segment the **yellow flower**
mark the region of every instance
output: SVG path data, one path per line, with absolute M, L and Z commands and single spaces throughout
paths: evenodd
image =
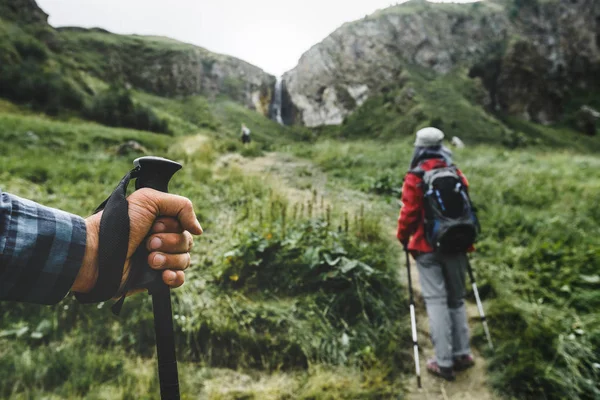
M 236 282 L 237 280 L 238 282 L 239 276 L 236 274 L 232 275 L 230 275 L 229 279 L 232 281 Z
M 272 238 L 272 234 L 270 233 L 269 232 L 266 236 L 266 239 L 269 240 Z

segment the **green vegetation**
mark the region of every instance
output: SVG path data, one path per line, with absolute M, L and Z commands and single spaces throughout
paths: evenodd
M 51 114 L 55 114 L 64 109 L 80 109 L 83 105 L 84 95 L 76 82 L 65 77 L 68 73 L 64 66 L 58 64 L 52 59 L 50 51 L 47 46 L 35 37 L 33 33 L 26 31 L 14 24 L 5 21 L 0 18 L 0 63 L 3 67 L 0 71 L 0 96 L 7 98 L 19 103 L 29 103 L 33 108 Z
M 382 234 L 377 220 L 356 211 L 344 219 L 342 210 L 325 206 L 320 193 L 307 203 L 291 203 L 281 190 L 258 178 L 248 176 L 234 165 L 214 169 L 218 155 L 209 136 L 197 148 L 171 143 L 173 139 L 148 132 L 104 127 L 75 119 L 60 122 L 6 105 L 0 115 L 0 178 L 3 190 L 81 215 L 88 214 L 131 166 L 131 158 L 117 155 L 119 144 L 134 139 L 154 154 L 181 160 L 187 165 L 172 183 L 172 190 L 193 199 L 206 232 L 193 256 L 195 265 L 204 265 L 188 273 L 188 284 L 175 295 L 176 326 L 184 392 L 191 395 L 209 392 L 213 398 L 232 398 L 239 395 L 260 397 L 260 393 L 291 393 L 300 399 L 327 394 L 333 398 L 389 398 L 400 390 L 399 375 L 409 363 L 404 345 L 408 329 L 397 316 L 405 313 L 401 288 L 396 280 L 388 240 Z M 75 398 L 153 398 L 158 388 L 154 375 L 152 315 L 148 296 L 128 298 L 122 317 L 116 320 L 105 305 L 80 306 L 71 296 L 53 308 L 16 304 L 0 311 L 0 398 L 22 398 L 52 396 Z M 234 371 L 218 373 L 219 368 L 240 369 L 261 382 L 230 390 L 227 395 L 211 387 L 224 387 Z M 252 113 L 224 100 L 210 107 L 231 110 L 236 117 Z M 204 129 L 208 135 L 228 134 L 225 127 L 235 123 L 216 119 L 220 114 L 215 112 L 216 130 Z M 164 114 L 185 115 L 186 103 L 172 102 Z M 280 372 L 287 380 L 286 387 L 280 387 L 270 374 Z M 267 120 L 264 134 L 284 129 Z M 289 131 L 273 141 L 290 143 Z M 303 287 L 298 286 L 300 275 L 307 280 Z M 196 383 L 206 378 L 207 388 Z M 335 371 L 323 365 L 337 365 Z
M 171 133 L 169 129 L 167 120 L 158 118 L 155 112 L 150 108 L 135 103 L 131 96 L 130 91 L 112 86 L 110 89 L 96 95 L 88 108 L 84 111 L 84 115 L 91 120 L 110 126 L 123 127 L 167 134 Z
M 488 353 L 493 384 L 504 393 L 520 398 L 566 398 L 593 399 L 600 394 L 598 360 L 600 352 L 600 320 L 596 311 L 600 301 L 597 289 L 600 279 L 596 266 L 600 260 L 600 214 L 596 199 L 600 183 L 593 172 L 600 166 L 596 157 L 567 151 L 546 152 L 531 148 L 526 151 L 508 151 L 491 147 L 478 146 L 457 152 L 456 160 L 471 181 L 473 201 L 479 208 L 483 234 L 473 260 L 481 291 L 486 300 L 492 332 L 498 347 L 494 354 Z M 295 153 L 313 160 L 344 184 L 372 191 L 380 182 L 396 182 L 399 177 L 398 165 L 409 165 L 410 143 L 380 144 L 370 140 L 340 144 L 333 141 L 320 142 L 316 145 L 295 147 Z M 485 346 L 481 331 L 476 324 L 475 342 Z M 399 183 L 390 183 L 392 193 L 384 191 L 383 195 L 395 194 Z
M 486 94 L 478 79 L 469 79 L 463 68 L 441 77 L 408 68 L 337 127 L 313 129 L 283 127 L 236 102 L 241 86 L 235 79 L 225 82 L 222 96 L 160 97 L 134 82 L 135 90 L 125 89 L 123 77 L 136 72 L 108 68 L 109 58 L 126 57 L 143 48 L 146 58 L 173 56 L 191 46 L 164 38 L 113 35 L 99 30 L 63 29 L 57 33 L 0 19 L 0 176 L 2 190 L 81 215 L 90 213 L 130 168 L 133 154 L 119 155 L 121 144 L 134 139 L 152 154 L 180 160 L 186 167 L 174 177 L 170 190 L 192 199 L 205 231 L 195 247 L 186 285 L 173 293 L 179 359 L 183 391 L 189 398 L 237 399 L 395 399 L 404 392 L 405 379 L 413 372 L 405 291 L 399 276 L 401 250 L 393 238 L 404 173 L 410 160 L 414 130 L 430 124 L 465 140 L 468 149 L 456 150 L 455 159 L 471 181 L 473 200 L 479 208 L 483 234 L 472 259 L 498 351 L 487 353 L 479 324 L 473 322 L 474 343 L 488 359 L 490 383 L 508 398 L 589 399 L 600 398 L 600 296 L 598 291 L 600 254 L 599 162 L 593 153 L 600 148 L 600 139 L 575 133 L 569 128 L 582 104 L 597 105 L 592 93 L 575 93 L 567 105 L 564 123 L 550 127 L 489 113 L 483 107 Z M 119 319 L 112 317 L 107 304 L 80 305 L 70 296 L 53 308 L 18 304 L 0 308 L 0 398 L 95 398 L 152 399 L 157 392 L 151 307 L 147 295 L 129 297 Z M 252 129 L 252 145 L 244 146 L 239 141 L 241 122 Z M 495 4 L 472 5 L 474 11 L 487 13 Z M 209 56 L 200 67 L 209 74 L 214 65 Z M 429 6 L 416 1 L 395 10 Z M 344 92 L 341 99 L 352 105 Z
M 127 140 L 136 140 L 154 154 L 182 160 L 186 166 L 173 182 L 172 190 L 193 199 L 206 232 L 193 256 L 196 267 L 188 273 L 188 284 L 176 293 L 177 334 L 183 381 L 186 393 L 210 393 L 214 399 L 247 396 L 281 398 L 390 398 L 401 390 L 398 377 L 410 372 L 409 334 L 402 288 L 396 280 L 398 248 L 390 243 L 397 209 L 393 200 L 400 194 L 402 175 L 411 155 L 412 137 L 385 142 L 375 139 L 337 141 L 350 122 L 313 143 L 299 141 L 306 131 L 281 127 L 228 100 L 209 102 L 199 97 L 174 101 L 134 92 L 135 99 L 182 129 L 179 134 L 198 131 L 206 137 L 197 147 L 152 133 L 104 127 L 75 119 L 61 122 L 0 102 L 0 178 L 4 190 L 85 216 L 130 167 L 130 158 L 116 155 L 116 147 Z M 457 161 L 470 179 L 484 230 L 474 262 L 498 351 L 489 355 L 492 382 L 500 390 L 515 397 L 590 398 L 597 396 L 599 334 L 597 280 L 599 215 L 594 198 L 600 186 L 592 171 L 598 169 L 597 159 L 582 152 L 557 150 L 559 143 L 548 142 L 553 150 L 544 150 L 540 145 L 517 151 L 501 147 L 475 146 L 456 153 Z M 1 397 L 56 395 L 68 397 L 129 396 L 156 392 L 150 306 L 147 296 L 129 298 L 122 318 L 116 321 L 104 307 L 78 305 L 71 297 L 55 307 L 17 305 L 0 313 L 2 364 Z M 222 152 L 260 153 L 262 149 L 278 149 L 313 161 L 329 178 L 325 202 L 319 192 L 307 201 L 289 200 L 284 190 L 231 164 L 219 167 Z M 531 142 L 535 137 L 592 140 L 566 131 L 509 119 L 507 123 Z M 252 125 L 255 145 L 243 149 L 237 140 L 240 119 Z M 363 212 L 348 190 L 359 190 L 377 195 L 366 199 L 369 211 Z M 246 385 L 227 385 L 227 379 L 240 379 L 227 368 L 241 369 Z M 479 325 L 474 325 L 475 344 L 484 344 Z M 207 380 L 205 388 L 194 384 L 200 379 Z M 58 346 L 62 354 L 55 357 L 52 349 Z

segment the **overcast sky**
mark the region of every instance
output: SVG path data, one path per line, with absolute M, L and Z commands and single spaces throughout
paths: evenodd
M 278 75 L 294 67 L 302 54 L 327 36 L 343 23 L 361 18 L 377 10 L 404 1 L 377 0 L 159 0 L 37 0 L 39 5 L 50 15 L 49 21 L 54 27 L 65 26 L 100 27 L 116 33 L 159 35 L 166 36 L 200 46 L 212 51 L 235 56 L 258 66 L 271 74 Z M 474 0 L 456 0 L 456 2 L 469 2 Z

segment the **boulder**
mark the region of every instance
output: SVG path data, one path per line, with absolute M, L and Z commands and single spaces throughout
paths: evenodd
M 576 115 L 576 125 L 578 130 L 590 136 L 594 136 L 596 133 L 596 129 L 597 123 L 600 118 L 600 112 L 588 106 L 584 105 L 579 110 Z
M 133 140 L 130 140 L 118 146 L 117 153 L 119 155 L 142 154 L 146 154 L 148 153 L 147 149 L 138 142 Z

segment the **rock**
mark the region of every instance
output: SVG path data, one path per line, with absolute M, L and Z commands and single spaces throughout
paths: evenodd
M 39 140 L 39 136 L 35 134 L 35 133 L 31 131 L 27 131 L 24 135 L 25 138 L 30 142 L 38 142 Z
M 0 17 L 20 23 L 28 24 L 37 23 L 46 23 L 48 19 L 48 15 L 38 6 L 35 0 L 0 0 Z
M 71 40 L 72 28 L 58 29 L 62 40 L 63 51 L 76 54 L 85 53 L 101 53 L 103 57 L 94 58 L 94 64 L 87 66 L 88 72 L 107 82 L 120 81 L 133 88 L 165 97 L 172 97 L 202 95 L 213 98 L 219 95 L 225 95 L 267 116 L 276 79 L 259 68 L 237 58 L 210 52 L 200 47 L 163 37 L 152 37 L 119 35 L 107 32 L 77 28 L 76 40 Z
M 117 152 L 118 155 L 129 155 L 133 153 L 138 154 L 147 154 L 148 152 L 146 148 L 142 146 L 139 142 L 133 140 L 129 140 L 118 147 Z
M 284 83 L 291 103 L 288 108 L 297 108 L 294 122 L 310 126 L 338 124 L 369 97 L 391 83 L 402 86 L 406 80 L 407 71 L 418 69 L 444 74 L 464 65 L 470 70 L 470 77 L 480 78 L 487 95 L 480 98 L 488 109 L 528 118 L 547 125 L 560 119 L 564 103 L 571 88 L 590 86 L 600 68 L 600 1 L 566 1 L 522 2 L 515 9 L 513 2 L 501 1 L 449 5 L 413 0 L 375 13 L 360 20 L 345 24 L 304 54 L 295 68 L 284 75 Z M 355 103 L 342 100 L 340 89 L 353 97 Z
M 584 133 L 590 136 L 594 136 L 596 133 L 596 128 L 597 122 L 600 118 L 600 112 L 588 106 L 584 105 L 579 110 L 576 115 L 576 125 L 579 130 Z

